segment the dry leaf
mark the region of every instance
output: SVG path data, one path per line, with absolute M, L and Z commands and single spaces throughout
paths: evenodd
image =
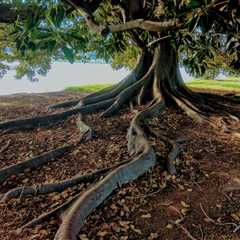
M 173 227 L 173 225 L 171 224 L 167 224 L 166 227 L 168 229 L 172 229 Z
M 181 205 L 185 208 L 189 208 L 190 206 L 190 205 L 183 201 L 181 201 Z
M 109 234 L 108 233 L 107 231 L 100 231 L 102 232 L 98 232 L 97 235 L 101 237 L 103 237 Z
M 232 213 L 231 216 L 234 220 L 239 221 L 240 221 L 240 212 L 239 214 L 237 213 Z
M 142 234 L 141 230 L 140 229 L 136 229 L 134 225 L 130 225 L 130 226 L 132 230 L 140 235 Z
M 182 210 L 181 208 L 181 213 L 184 215 L 186 215 L 189 210 L 188 208 L 183 208 Z
M 149 237 L 148 236 L 148 240 L 153 240 L 158 238 L 158 234 L 156 233 L 151 233 Z
M 78 237 L 80 237 L 80 240 L 89 240 L 89 239 L 86 234 L 82 234 Z
M 149 213 L 144 215 L 140 216 L 143 218 L 151 218 L 151 214 Z
M 121 235 L 120 240 L 127 240 L 128 238 L 128 236 L 122 236 Z

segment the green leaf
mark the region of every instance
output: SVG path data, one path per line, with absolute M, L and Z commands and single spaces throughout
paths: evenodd
M 69 48 L 65 46 L 65 47 L 62 48 L 62 50 L 65 56 L 71 64 L 72 63 L 74 62 L 74 54 L 73 49 Z
M 47 32 L 41 31 L 33 31 L 31 35 L 32 38 L 35 39 L 45 39 L 51 36 L 51 34 Z
M 54 40 L 52 40 L 48 42 L 48 50 L 50 53 L 53 52 L 53 51 L 55 48 L 57 44 L 58 43 Z
M 188 5 L 188 8 L 192 9 L 200 7 L 202 5 L 201 1 L 197 0 L 191 0 Z

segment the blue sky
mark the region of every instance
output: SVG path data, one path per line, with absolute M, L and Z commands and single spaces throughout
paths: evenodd
M 0 79 L 0 95 L 19 93 L 36 93 L 54 91 L 60 91 L 64 89 L 69 86 L 82 85 L 100 83 L 114 83 L 120 81 L 124 76 L 128 74 L 128 70 L 122 69 L 117 71 L 112 69 L 110 65 L 108 64 L 77 63 L 71 64 L 67 62 L 57 62 L 52 65 L 52 69 L 51 69 L 46 77 L 39 77 L 39 82 L 30 82 L 27 78 L 19 79 L 15 79 L 15 72 L 11 71 L 2 79 Z M 182 72 L 184 80 L 187 80 L 191 79 L 182 68 Z

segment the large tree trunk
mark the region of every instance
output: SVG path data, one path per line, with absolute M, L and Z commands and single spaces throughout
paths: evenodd
M 205 121 L 209 121 L 209 117 L 212 115 L 235 115 L 239 116 L 239 110 L 236 108 L 221 102 L 224 99 L 220 97 L 220 103 L 216 102 L 216 95 L 212 94 L 196 93 L 189 89 L 185 84 L 182 78 L 179 65 L 178 53 L 177 51 L 175 42 L 172 40 L 162 40 L 159 45 L 155 50 L 155 52 L 159 51 L 158 58 L 155 68 L 154 80 L 152 88 L 153 90 L 153 99 L 160 98 L 164 101 L 166 106 L 175 106 L 180 108 L 187 113 L 190 117 L 199 122 Z

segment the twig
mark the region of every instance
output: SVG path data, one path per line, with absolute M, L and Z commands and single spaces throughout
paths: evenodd
M 200 208 L 204 215 L 208 220 L 210 222 L 211 222 L 216 225 L 220 226 L 224 226 L 229 225 L 234 226 L 233 234 L 234 233 L 235 233 L 240 230 L 240 225 L 238 225 L 232 222 L 221 223 L 217 222 L 213 219 L 208 216 L 201 203 L 200 204 Z
M 175 225 L 183 231 L 189 239 L 194 240 L 198 240 L 196 238 L 192 236 L 192 235 L 184 226 L 179 223 L 172 221 L 169 222 L 172 223 L 174 225 Z
M 149 47 L 156 43 L 158 43 L 160 41 L 170 37 L 170 35 L 162 37 L 150 42 L 151 43 L 148 43 L 147 47 Z
M 8 140 L 6 144 L 0 149 L 0 153 L 2 153 L 7 150 L 11 142 L 11 140 Z
M 201 235 L 201 240 L 204 240 L 205 239 L 204 234 L 202 230 L 202 229 L 201 225 L 197 225 L 193 224 L 194 228 L 195 227 L 200 231 Z

